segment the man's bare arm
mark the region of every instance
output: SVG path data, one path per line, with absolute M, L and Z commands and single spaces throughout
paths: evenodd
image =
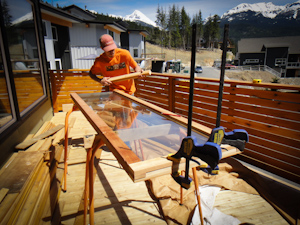
M 108 86 L 112 84 L 111 83 L 113 82 L 109 81 L 109 77 L 104 77 L 101 79 L 94 74 L 90 71 L 89 74 L 90 77 L 94 80 L 100 83 L 104 86 Z
M 90 71 L 89 72 L 89 76 L 94 80 L 100 83 L 101 83 L 102 79 L 101 79 L 94 74 Z

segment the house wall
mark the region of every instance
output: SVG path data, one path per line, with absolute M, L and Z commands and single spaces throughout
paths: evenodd
M 50 65 L 50 69 L 58 69 L 60 68 L 56 68 L 55 60 L 55 56 L 53 40 L 52 32 L 51 27 L 51 22 L 49 21 L 43 20 L 45 27 L 44 27 L 46 31 L 46 36 L 44 36 L 44 40 L 46 52 L 46 55 L 47 61 Z
M 266 65 L 272 68 L 275 67 L 275 59 L 277 58 L 281 58 L 288 59 L 288 48 L 286 47 L 280 47 L 276 48 L 267 48 L 266 51 Z
M 73 24 L 73 25 L 70 29 L 69 27 L 70 35 L 70 39 L 71 57 L 73 68 L 87 69 L 91 67 L 93 63 L 94 60 L 90 59 L 91 60 L 83 60 L 79 59 L 79 58 L 90 55 L 95 54 L 93 55 L 98 55 L 98 51 L 97 50 L 99 47 L 97 35 L 98 37 L 99 33 L 97 30 L 97 26 L 96 24 L 92 24 L 88 27 L 85 26 L 85 24 Z
M 89 69 L 93 65 L 94 59 L 83 60 L 78 58 L 91 55 L 96 55 L 98 56 L 104 52 L 100 47 L 99 39 L 101 35 L 109 33 L 107 29 L 104 29 L 104 25 L 100 24 L 89 24 L 88 28 L 85 24 L 74 24 L 70 29 L 69 27 L 70 35 L 70 41 L 71 57 L 73 68 L 82 69 Z M 114 33 L 114 40 L 118 46 L 121 46 L 120 34 Z
M 246 65 L 264 65 L 265 55 L 264 53 L 241 53 L 239 58 L 240 64 L 241 66 Z M 260 61 L 257 63 L 251 63 L 251 64 L 246 62 L 247 59 L 257 59 Z
M 138 33 L 140 32 L 130 32 L 129 37 L 129 50 L 132 56 L 134 57 L 141 57 L 141 55 L 144 51 L 143 36 Z M 136 56 L 134 54 L 134 49 L 138 49 L 138 55 Z

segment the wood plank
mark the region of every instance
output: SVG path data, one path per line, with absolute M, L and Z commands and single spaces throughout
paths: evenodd
M 164 175 L 172 174 L 172 171 L 174 162 L 171 161 L 166 158 L 167 156 L 164 157 L 156 158 L 145 161 L 146 163 L 143 161 L 131 164 L 130 165 L 132 169 L 134 172 L 134 182 L 138 182 L 143 181 Z M 227 145 L 222 145 L 222 159 L 236 155 L 241 153 L 241 151 L 240 151 L 234 147 Z M 198 162 L 190 161 L 190 171 L 193 167 L 197 167 L 200 165 L 207 165 L 207 163 L 196 157 L 193 157 L 194 160 Z M 180 163 L 174 163 L 177 164 L 173 167 L 176 168 L 178 172 L 179 171 L 185 170 L 185 162 L 186 162 L 185 158 L 181 158 Z
M 287 99 L 291 102 L 296 103 L 300 103 L 300 99 L 298 98 L 299 94 L 297 93 L 291 93 L 276 91 L 267 90 L 249 89 L 244 88 L 230 87 L 229 92 L 234 95 L 238 95 L 240 94 L 244 95 L 248 95 L 252 97 L 255 97 L 259 99 L 267 99 L 279 101 L 286 101 Z
M 21 143 L 14 147 L 17 149 L 24 149 L 28 147 L 33 144 L 39 140 L 47 137 L 55 133 L 64 127 L 64 125 L 62 124 L 60 124 L 44 133 L 39 135 L 39 136 L 36 137 L 29 140 L 25 141 Z
M 19 195 L 19 193 L 10 193 L 12 194 L 7 194 L 7 195 L 2 201 L 0 205 L 0 217 L 1 225 L 3 224 L 4 225 L 2 222 L 4 218 L 12 207 L 12 206 Z
M 109 80 L 112 82 L 117 82 L 126 80 L 130 79 L 134 79 L 138 78 L 143 75 L 143 76 L 147 76 L 151 75 L 151 71 L 149 70 L 145 70 L 147 71 L 139 72 L 138 72 L 127 74 L 114 77 L 111 77 Z
M 50 121 L 46 121 L 34 135 L 33 138 L 34 138 L 45 132 L 54 127 L 54 126 Z
M 1 175 L 0 184 L 0 188 L 8 188 L 10 193 L 20 192 L 23 187 L 28 180 L 33 176 L 34 171 L 39 164 L 43 161 L 43 153 L 39 152 L 19 152 L 12 162 L 6 167 L 4 172 Z
M 5 197 L 9 190 L 8 188 L 1 188 L 0 193 L 0 204 Z
M 13 218 L 13 223 L 20 224 L 22 223 L 29 224 L 28 222 L 31 216 L 35 215 L 34 210 L 35 206 L 38 205 L 39 200 L 45 195 L 45 192 L 40 192 L 44 185 L 49 184 L 49 182 L 50 178 L 47 170 L 49 170 L 45 163 L 44 163 L 38 173 L 31 189 L 25 202 L 16 218 Z M 49 181 L 45 178 L 49 177 Z M 47 190 L 46 194 L 49 191 Z
M 259 113 L 264 115 L 268 115 L 282 118 L 283 119 L 298 121 L 300 121 L 300 119 L 299 112 L 293 111 L 282 110 L 279 108 L 275 109 L 273 108 L 269 108 L 258 105 L 248 104 L 237 102 L 227 101 L 225 101 L 221 104 L 229 108 L 236 110 L 246 111 L 250 112 Z
M 129 166 L 130 163 L 141 161 L 114 132 L 106 124 L 76 93 L 72 93 L 71 96 L 75 103 L 80 109 L 85 116 L 97 132 L 101 137 L 104 142 L 114 154 L 124 168 L 132 176 L 132 172 Z

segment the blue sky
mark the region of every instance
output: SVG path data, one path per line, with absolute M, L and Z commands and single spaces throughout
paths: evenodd
M 138 1 L 128 0 L 43 0 L 55 6 L 58 4 L 62 7 L 74 4 L 84 9 L 86 5 L 88 10 L 94 10 L 99 13 L 108 14 L 112 14 L 124 17 L 125 16 L 131 14 L 136 9 L 140 11 L 153 21 L 157 20 L 156 19 L 156 13 L 158 5 L 163 7 L 168 12 L 170 7 L 174 4 L 180 9 L 184 6 L 185 9 L 191 18 L 201 10 L 202 14 L 202 18 L 204 19 L 211 15 L 217 14 L 221 16 L 227 11 L 238 5 L 242 3 L 250 3 L 250 4 L 262 2 L 271 2 L 275 5 L 284 5 L 290 3 L 296 2 L 298 0 L 269 0 L 265 1 L 261 0 L 247 0 L 243 1 L 235 0 L 172 0 L 150 0 L 146 1 L 142 0 Z

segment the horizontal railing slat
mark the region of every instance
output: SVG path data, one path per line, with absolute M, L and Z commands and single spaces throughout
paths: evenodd
M 256 84 L 244 81 L 225 80 L 223 95 L 221 121 L 221 125 L 228 131 L 235 129 L 245 129 L 249 134 L 250 139 L 246 146 L 244 153 L 239 157 L 251 163 L 292 180 L 300 183 L 299 167 L 300 151 L 300 86 L 292 85 L 264 83 Z M 174 112 L 179 115 L 187 117 L 188 113 L 189 95 L 189 75 L 152 73 L 152 75 L 145 78 L 135 80 L 137 89 L 136 96 L 156 105 Z M 193 119 L 210 128 L 215 128 L 219 90 L 219 79 L 201 78 L 196 77 L 194 87 L 193 112 Z M 57 101 L 60 105 L 70 101 L 68 95 L 71 91 L 71 88 L 77 89 L 76 92 L 82 92 L 97 89 L 99 84 L 90 79 L 87 72 L 69 72 L 59 71 L 59 73 L 52 73 L 53 79 L 57 79 L 57 86 L 52 88 L 59 99 Z

